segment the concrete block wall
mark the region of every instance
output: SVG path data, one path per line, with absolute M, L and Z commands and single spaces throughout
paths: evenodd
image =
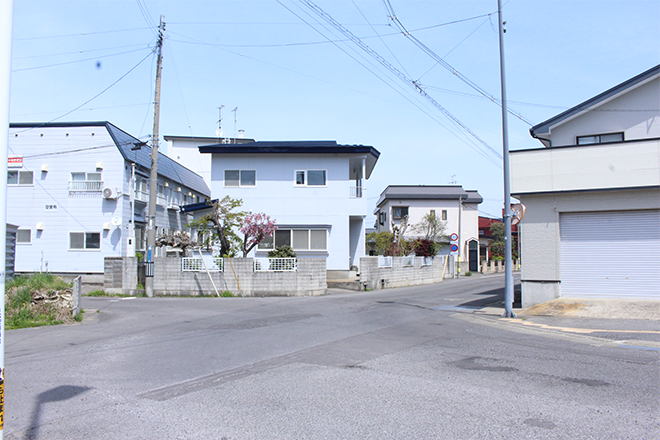
M 369 289 L 377 289 L 427 284 L 442 282 L 444 269 L 444 278 L 449 278 L 453 277 L 453 257 L 437 256 L 432 259 L 432 264 L 427 266 L 423 266 L 424 257 L 414 257 L 413 266 L 404 266 L 403 264 L 406 257 L 392 257 L 392 268 L 378 268 L 378 257 L 364 257 L 360 259 L 360 282 Z M 445 269 L 445 263 L 446 258 L 450 258 Z
M 104 290 L 109 293 L 133 295 L 137 294 L 137 263 L 138 261 L 136 257 L 105 257 L 104 262 Z
M 252 258 L 224 259 L 224 272 L 211 272 L 210 276 L 205 272 L 183 272 L 181 259 L 176 257 L 155 257 L 154 262 L 154 296 L 216 296 L 213 284 L 219 293 L 228 291 L 238 296 L 296 296 L 321 295 L 326 293 L 326 260 L 319 258 L 299 258 L 297 272 L 254 272 Z M 134 275 L 125 266 L 130 266 L 131 262 L 121 262 L 122 258 L 107 257 L 106 261 L 105 290 L 111 293 L 135 294 L 135 281 L 132 289 L 126 286 L 127 282 L 124 276 L 137 280 L 137 260 L 133 257 Z

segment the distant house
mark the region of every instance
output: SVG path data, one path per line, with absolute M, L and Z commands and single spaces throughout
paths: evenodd
M 104 273 L 104 256 L 134 256 L 136 251 L 144 251 L 151 162 L 151 149 L 141 141 L 108 122 L 73 122 L 69 123 L 14 123 L 10 124 L 7 196 L 7 220 L 17 226 L 15 266 L 16 273 L 47 271 L 64 274 L 87 273 Z M 200 176 L 159 153 L 156 219 L 157 233 L 184 229 L 188 221 L 187 215 L 180 212 L 179 206 L 204 200 L 211 195 L 209 189 Z
M 404 217 L 408 215 L 408 224 L 412 225 L 420 222 L 425 215 L 432 214 L 445 223 L 447 236 L 453 233 L 459 234 L 459 252 L 462 261 L 469 261 L 469 271 L 477 271 L 479 262 L 478 205 L 484 201 L 476 190 L 465 190 L 459 185 L 435 186 L 415 185 L 389 185 L 381 194 L 376 204 L 375 214 L 377 218 L 376 223 L 377 232 L 391 231 L 391 224 L 399 224 Z M 410 228 L 405 234 L 410 236 L 415 235 Z M 442 252 L 446 253 L 450 250 L 448 245 Z
M 531 135 L 542 143 L 544 148 L 511 152 L 511 175 L 512 193 L 528 208 L 521 223 L 522 245 L 522 302 L 524 307 L 561 297 L 660 298 L 660 92 L 660 64 L 530 129 Z
M 502 223 L 502 219 L 496 219 L 487 217 L 479 216 L 479 232 L 480 254 L 480 258 L 483 260 L 491 260 L 492 258 L 491 245 L 495 238 L 495 237 L 491 230 L 491 226 L 496 223 Z M 517 225 L 512 225 L 512 247 L 514 260 L 519 253 L 519 245 Z
M 278 228 L 273 238 L 265 240 L 252 253 L 258 257 L 266 256 L 271 249 L 285 245 L 291 246 L 299 256 L 326 258 L 328 271 L 348 271 L 351 267 L 359 266 L 359 260 L 365 253 L 365 219 L 368 213 L 366 181 L 370 176 L 380 155 L 374 147 L 359 145 L 340 145 L 333 141 L 291 141 L 287 142 L 251 142 L 240 144 L 217 144 L 198 147 L 200 154 L 211 156 L 211 191 L 214 199 L 220 199 L 227 196 L 243 199 L 243 210 L 265 213 L 276 220 Z M 204 213 L 204 206 L 187 207 L 188 212 L 199 215 Z

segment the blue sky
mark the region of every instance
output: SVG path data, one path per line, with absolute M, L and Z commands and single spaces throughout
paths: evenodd
M 160 14 L 166 23 L 160 129 L 161 135 L 216 136 L 219 106 L 223 105 L 223 135 L 235 136 L 235 127 L 256 140 L 336 140 L 340 143 L 372 145 L 382 154 L 367 187 L 371 210 L 381 192 L 388 184 L 459 184 L 479 191 L 485 200 L 480 209 L 484 214 L 498 215 L 502 207 L 502 169 L 491 149 L 502 152 L 501 109 L 459 78 L 465 78 L 487 94 L 500 98 L 497 1 L 388 1 L 398 19 L 416 40 L 444 61 L 444 67 L 395 28 L 388 16 L 387 2 L 351 0 L 313 2 L 406 79 L 417 81 L 442 108 L 475 136 L 454 125 L 441 111 L 396 75 L 298 1 L 193 1 L 106 0 L 56 1 L 14 0 L 14 34 L 10 118 L 12 122 L 108 120 L 136 137 L 148 137 L 152 131 L 155 58 L 152 51 Z M 505 44 L 508 105 L 526 121 L 511 115 L 509 119 L 510 150 L 541 147 L 529 134 L 529 124 L 539 123 L 655 65 L 660 63 L 660 1 L 588 0 L 556 1 L 505 0 L 503 12 L 507 30 Z

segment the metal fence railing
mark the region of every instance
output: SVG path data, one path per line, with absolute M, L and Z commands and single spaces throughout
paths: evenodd
M 350 187 L 350 197 L 361 198 L 363 195 L 363 187 L 359 186 L 360 187 Z
M 223 261 L 224 261 L 222 257 L 205 257 L 203 261 L 201 257 L 182 257 L 182 272 L 205 272 L 208 268 L 208 271 L 213 272 L 223 272 Z
M 254 272 L 293 271 L 297 271 L 297 258 L 255 258 L 254 261 Z
M 391 268 L 392 266 L 392 257 L 390 256 L 378 256 L 378 268 Z

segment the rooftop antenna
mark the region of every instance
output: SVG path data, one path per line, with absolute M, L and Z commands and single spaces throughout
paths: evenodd
M 235 107 L 232 111 L 234 114 L 234 132 L 233 130 L 234 138 L 233 143 L 236 143 L 236 139 L 237 135 L 236 136 L 237 115 L 237 111 L 238 107 Z
M 455 174 L 450 176 L 451 178 L 451 182 L 449 182 L 453 185 L 455 185 L 457 183 L 455 178 L 456 176 Z
M 222 106 L 218 107 L 219 113 L 219 120 L 217 121 L 218 125 L 218 129 L 216 132 L 217 136 L 219 141 L 222 136 L 222 119 L 221 112 L 223 107 L 224 109 L 225 105 L 220 105 Z

